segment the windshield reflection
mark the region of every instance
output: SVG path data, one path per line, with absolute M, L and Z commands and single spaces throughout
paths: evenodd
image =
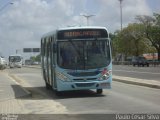
M 63 42 L 58 42 L 58 54 L 58 64 L 61 68 L 68 69 L 77 69 L 81 70 L 88 69 L 94 69 L 98 68 L 105 67 L 109 64 L 111 59 L 110 57 L 110 53 L 109 44 L 108 40 L 98 40 L 78 41 L 74 41 L 71 40 Z

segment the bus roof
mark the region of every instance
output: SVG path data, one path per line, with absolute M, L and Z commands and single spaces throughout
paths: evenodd
M 109 31 L 105 28 L 107 27 L 94 26 L 84 26 L 80 27 L 70 27 L 60 28 L 57 30 L 67 30 L 80 29 L 106 29 L 104 30 Z
M 14 54 L 12 55 L 8 55 L 11 56 L 22 56 L 19 54 Z
M 51 35 L 54 35 L 56 33 L 56 31 L 61 31 L 61 30 L 76 30 L 76 29 L 105 29 L 108 32 L 107 28 L 106 27 L 100 27 L 100 26 L 80 26 L 80 27 L 64 27 L 64 28 L 59 28 L 58 29 L 47 33 L 43 35 L 42 38 L 46 37 L 46 36 L 51 36 Z M 108 34 L 109 34 L 109 33 Z

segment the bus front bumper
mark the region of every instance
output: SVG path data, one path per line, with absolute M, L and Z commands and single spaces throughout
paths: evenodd
M 81 90 L 96 89 L 111 89 L 111 83 L 112 79 L 110 77 L 109 79 L 101 81 L 93 81 L 79 82 L 66 82 L 59 80 L 57 80 L 58 84 L 57 85 L 57 91 L 62 91 L 77 90 Z

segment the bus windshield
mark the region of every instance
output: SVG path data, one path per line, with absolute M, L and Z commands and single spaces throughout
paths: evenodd
M 21 56 L 10 56 L 9 59 L 10 62 L 20 62 L 21 60 Z
M 105 67 L 109 64 L 111 60 L 110 55 L 110 48 L 109 41 L 106 39 L 102 39 L 104 40 L 81 40 L 83 41 L 74 40 L 62 41 L 58 42 L 58 50 L 57 63 L 61 68 L 68 69 L 84 70 L 87 69 L 95 69 Z

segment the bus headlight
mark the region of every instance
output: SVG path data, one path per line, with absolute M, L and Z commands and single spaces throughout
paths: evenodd
M 56 72 L 56 76 L 59 77 L 57 78 L 63 81 L 69 81 L 69 79 L 63 74 L 59 72 Z
M 101 78 L 100 76 L 99 80 L 107 80 L 110 76 L 112 74 L 112 70 L 108 70 L 105 68 L 101 73 Z

